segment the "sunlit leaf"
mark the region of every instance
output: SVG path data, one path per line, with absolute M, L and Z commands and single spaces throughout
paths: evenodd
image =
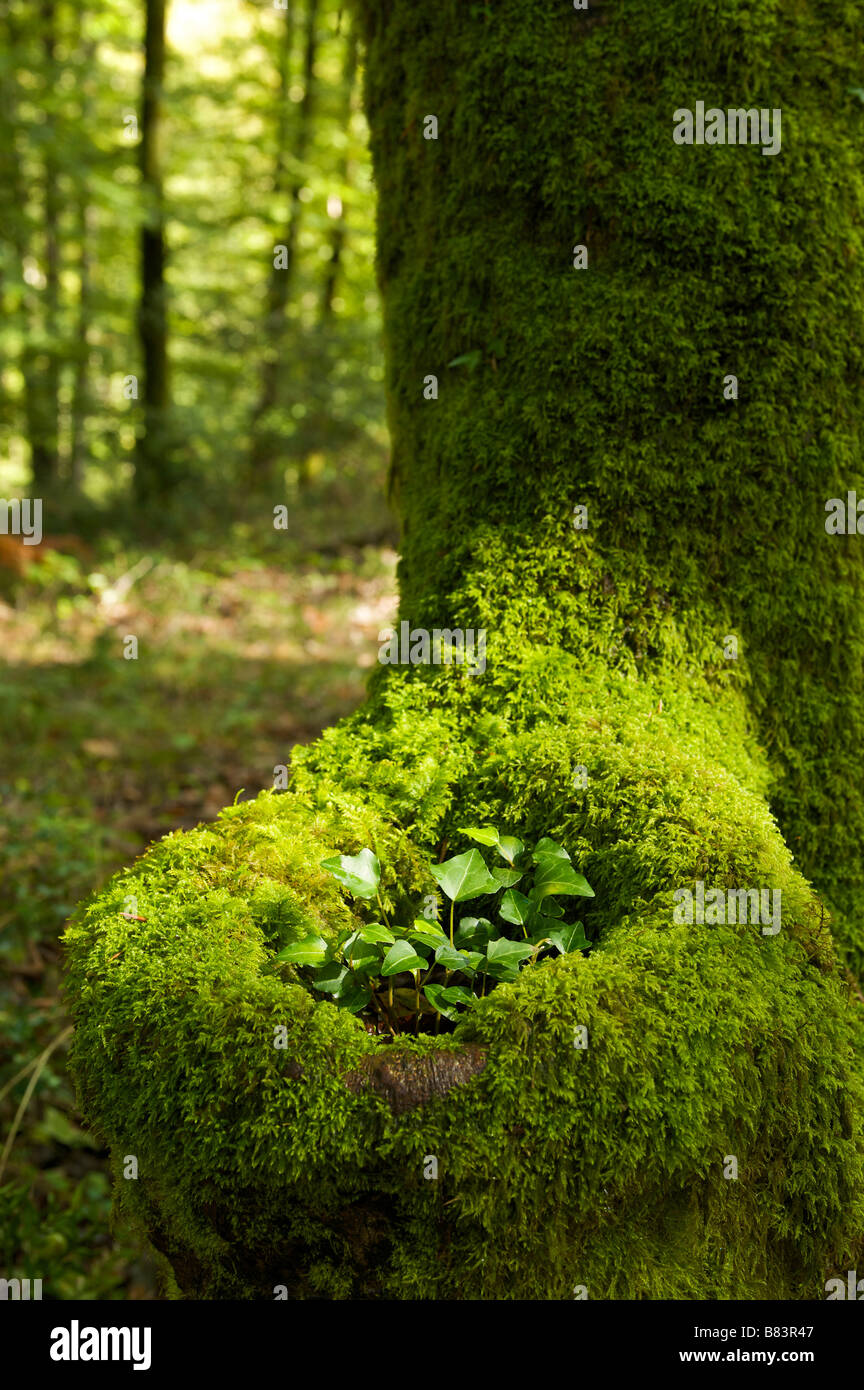
M 434 864 L 430 866 L 432 874 L 447 896 L 454 902 L 459 902 L 483 895 L 495 893 L 500 890 L 500 884 L 492 877 L 484 860 L 477 850 L 473 849 L 465 853 L 447 860 L 440 864 Z
M 489 847 L 496 847 L 499 843 L 499 835 L 498 831 L 495 827 L 490 826 L 486 827 L 464 827 L 459 829 L 457 833 L 465 835 L 479 843 Z
M 448 986 L 429 984 L 424 987 L 424 993 L 429 1001 L 436 1010 L 446 1017 L 457 1022 L 460 1018 L 459 1005 L 470 1006 L 478 1002 L 475 996 L 471 995 L 469 991 L 459 986 Z
M 426 959 L 418 954 L 409 942 L 405 940 L 397 940 L 387 953 L 382 964 L 381 971 L 382 976 L 388 977 L 403 971 L 411 971 L 419 969 L 425 969 L 427 965 Z
M 338 882 L 356 897 L 367 899 L 375 897 L 380 880 L 380 867 L 378 859 L 370 849 L 365 848 L 356 856 L 347 856 L 343 855 L 321 861 L 321 867 L 326 869 Z
M 562 954 L 577 950 L 587 949 L 590 945 L 585 935 L 582 923 L 577 922 L 573 924 L 567 924 L 548 933 L 548 939 L 555 947 Z
M 543 837 L 536 846 L 532 854 L 532 858 L 535 863 L 545 857 L 553 857 L 570 861 L 570 856 L 564 847 L 548 837 Z
M 576 872 L 570 863 L 560 857 L 549 855 L 538 860 L 532 892 L 532 897 L 537 903 L 550 894 L 594 897 L 594 893 L 584 876 Z
M 435 949 L 448 940 L 445 934 L 437 932 L 433 933 L 427 929 L 411 929 L 407 934 L 409 939 L 416 941 L 432 949 Z
M 391 944 L 395 939 L 394 933 L 380 923 L 365 924 L 359 929 L 358 934 L 363 941 L 372 944 Z
M 327 955 L 328 944 L 322 937 L 315 935 L 287 946 L 275 956 L 277 961 L 302 965 L 317 965 L 323 963 Z
M 497 845 L 500 854 L 512 865 L 515 861 L 524 851 L 524 845 L 522 841 L 515 837 L 511 836 L 500 836 Z

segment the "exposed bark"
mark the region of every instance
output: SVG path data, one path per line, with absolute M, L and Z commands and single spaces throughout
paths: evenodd
M 387 1051 L 365 1057 L 357 1071 L 348 1074 L 345 1079 L 346 1085 L 355 1095 L 369 1089 L 386 1101 L 394 1115 L 398 1115 L 448 1094 L 456 1086 L 464 1085 L 485 1068 L 488 1056 L 483 1048 L 470 1044 L 458 1050 L 436 1052 L 418 1056 L 413 1054 Z

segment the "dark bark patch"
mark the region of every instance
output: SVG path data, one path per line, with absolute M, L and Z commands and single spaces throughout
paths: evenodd
M 604 25 L 609 22 L 610 14 L 608 6 L 608 0 L 589 0 L 588 9 L 574 11 L 574 16 L 579 22 L 580 31 L 588 31 L 597 25 Z
M 385 1100 L 394 1115 L 402 1114 L 433 1099 L 445 1096 L 455 1087 L 466 1083 L 485 1068 L 488 1059 L 483 1048 L 473 1044 L 456 1051 L 440 1051 L 419 1056 L 391 1051 L 365 1057 L 356 1070 L 345 1075 L 344 1080 L 349 1090 L 357 1095 L 370 1090 Z

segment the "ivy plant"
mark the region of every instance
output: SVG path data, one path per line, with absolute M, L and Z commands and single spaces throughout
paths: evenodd
M 446 930 L 434 914 L 414 917 L 406 924 L 390 920 L 380 893 L 381 869 L 376 853 L 366 847 L 355 856 L 342 855 L 322 860 L 322 865 L 373 919 L 343 931 L 331 942 L 316 934 L 285 947 L 276 957 L 277 964 L 293 967 L 299 980 L 360 1017 L 369 1031 L 392 1039 L 398 1032 L 439 1030 L 442 1018 L 453 1024 L 501 981 L 514 981 L 522 969 L 550 956 L 590 948 L 581 922 L 567 923 L 560 898 L 595 896 L 585 877 L 574 868 L 566 848 L 545 836 L 530 851 L 517 836 L 500 834 L 494 826 L 466 827 L 458 832 L 504 861 L 490 865 L 476 847 L 428 867 L 449 905 Z M 456 915 L 458 905 L 480 898 L 487 899 L 490 916 Z

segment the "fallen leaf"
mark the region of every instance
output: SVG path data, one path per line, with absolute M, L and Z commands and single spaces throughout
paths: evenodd
M 109 739 L 96 738 L 83 740 L 81 746 L 83 751 L 92 757 L 113 759 L 121 756 L 121 750 L 115 742 Z

